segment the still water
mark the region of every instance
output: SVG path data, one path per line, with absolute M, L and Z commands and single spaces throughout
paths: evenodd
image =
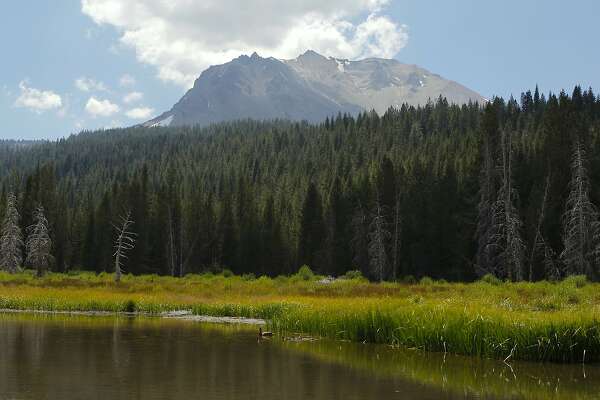
M 170 319 L 117 317 L 9 314 L 0 314 L 0 399 L 266 399 L 547 399 L 600 399 L 600 367 L 592 365 L 565 366 L 519 363 L 510 364 L 377 346 L 327 341 L 258 340 L 255 327 L 207 324 Z

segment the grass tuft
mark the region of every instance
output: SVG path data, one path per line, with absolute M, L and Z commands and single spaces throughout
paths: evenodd
M 560 282 L 517 283 L 501 282 L 486 278 L 472 284 L 450 283 L 423 278 L 419 284 L 395 283 L 371 283 L 356 275 L 349 279 L 337 279 L 325 285 L 307 266 L 294 276 L 271 278 L 207 273 L 176 278 L 153 275 L 139 276 L 126 275 L 117 286 L 109 273 L 96 275 L 89 273 L 50 274 L 37 280 L 30 271 L 14 275 L 0 273 L 0 308 L 18 310 L 136 312 L 152 313 L 185 310 L 200 315 L 265 318 L 273 329 L 284 334 L 298 332 L 317 336 L 361 342 L 382 343 L 439 352 L 447 352 L 493 358 L 564 362 L 582 362 L 584 353 L 586 362 L 600 361 L 600 285 L 576 277 Z

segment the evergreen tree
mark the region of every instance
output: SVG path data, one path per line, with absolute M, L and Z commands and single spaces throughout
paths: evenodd
M 52 242 L 49 235 L 48 225 L 49 225 L 44 213 L 44 209 L 42 206 L 38 206 L 33 215 L 33 224 L 28 227 L 28 235 L 26 243 L 27 254 L 26 263 L 31 266 L 36 270 L 36 276 L 41 277 L 47 270 L 53 258 L 51 254 Z
M 498 272 L 493 262 L 495 249 L 490 246 L 492 242 L 494 214 L 493 211 L 493 205 L 496 200 L 497 194 L 497 176 L 495 160 L 498 149 L 498 135 L 499 137 L 497 102 L 486 104 L 482 119 L 481 128 L 482 134 L 481 159 L 481 168 L 479 184 L 479 196 L 477 228 L 476 234 L 478 245 L 476 257 L 476 266 L 480 274 L 491 273 L 497 276 Z
M 22 265 L 22 257 L 23 235 L 19 224 L 20 220 L 20 216 L 16 207 L 16 197 L 12 192 L 7 195 L 5 214 L 3 221 L 0 239 L 0 267 L 11 274 L 19 271 Z
M 298 245 L 299 263 L 302 265 L 308 265 L 315 271 L 319 273 L 324 273 L 323 256 L 323 242 L 325 238 L 325 232 L 323 220 L 321 197 L 315 184 L 311 182 L 308 187 L 302 208 L 300 234 Z
M 386 211 L 378 199 L 377 199 L 372 216 L 372 220 L 370 224 L 369 239 L 369 249 L 370 263 L 373 276 L 381 282 L 387 277 L 388 261 L 387 248 L 391 235 L 388 229 L 386 219 Z

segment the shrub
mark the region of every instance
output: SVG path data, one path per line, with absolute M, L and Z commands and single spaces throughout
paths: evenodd
M 251 281 L 256 279 L 256 277 L 254 273 L 246 273 L 248 274 L 244 274 L 241 276 L 242 280 L 247 281 Z
M 362 275 L 361 271 L 357 270 L 349 270 L 351 271 L 347 271 L 342 277 L 344 279 L 354 280 L 359 279 L 363 279 L 363 275 Z
M 423 277 L 422 277 L 419 283 L 422 285 L 428 286 L 433 284 L 434 282 L 431 277 L 425 276 Z
M 406 283 L 407 284 L 415 284 L 417 282 L 415 277 L 412 275 L 408 275 L 404 277 L 403 276 L 402 282 Z
M 491 274 L 486 274 L 479 280 L 482 282 L 487 283 L 491 285 L 497 286 L 502 284 L 502 281 L 498 278 Z
M 294 276 L 296 279 L 307 281 L 315 279 L 315 275 L 311 269 L 308 265 L 303 265 Z
M 136 311 L 136 303 L 132 300 L 130 299 L 125 302 L 123 306 L 123 311 L 125 312 L 132 313 Z
M 587 285 L 589 282 L 586 275 L 573 275 L 565 278 L 562 283 L 565 285 L 569 286 L 573 286 L 577 288 L 581 288 Z
M 233 272 L 231 270 L 227 269 L 223 269 L 222 272 L 222 276 L 226 278 L 229 278 L 234 276 Z

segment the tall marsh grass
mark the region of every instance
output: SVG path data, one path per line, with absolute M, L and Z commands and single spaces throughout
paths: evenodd
M 581 277 L 572 277 L 562 282 L 508 283 L 487 279 L 471 284 L 438 282 L 428 279 L 413 284 L 401 283 L 370 283 L 355 274 L 326 284 L 320 278 L 304 271 L 296 276 L 275 278 L 216 274 L 191 275 L 180 279 L 153 275 L 139 276 L 124 276 L 121 283 L 115 284 L 109 274 L 50 274 L 38 280 L 29 272 L 13 275 L 0 273 L 0 308 L 18 310 L 138 312 L 153 313 L 178 310 L 188 310 L 195 314 L 259 318 L 267 319 L 273 329 L 285 335 L 296 332 L 331 338 L 362 342 L 382 343 L 431 351 L 472 355 L 490 358 L 564 362 L 600 361 L 600 285 L 590 283 Z

